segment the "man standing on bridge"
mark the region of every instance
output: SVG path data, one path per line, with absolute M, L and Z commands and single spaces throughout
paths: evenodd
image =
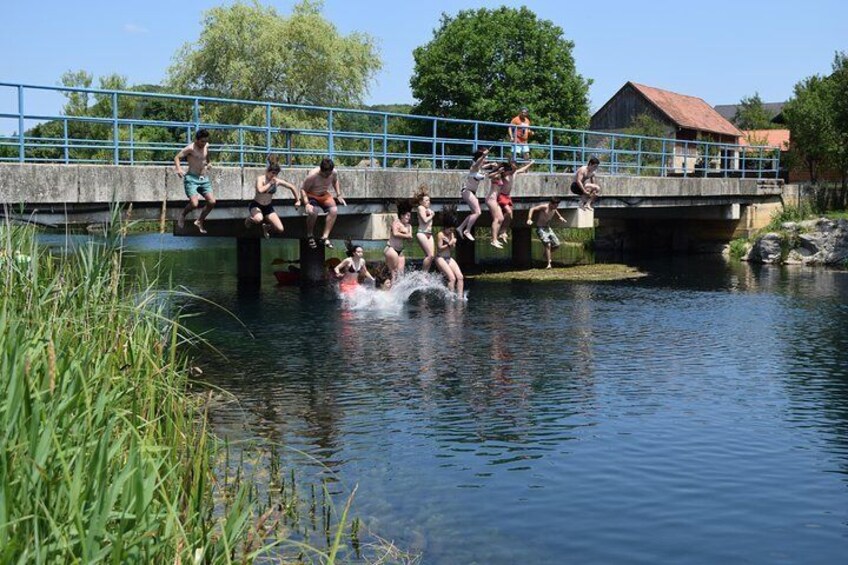
M 529 160 L 530 156 L 529 141 L 529 137 L 534 134 L 530 128 L 529 111 L 527 107 L 522 107 L 519 114 L 511 120 L 509 131 L 510 139 L 513 144 L 513 159 L 517 160 L 520 154 L 524 160 Z
M 337 216 L 337 205 L 330 192 L 330 187 L 334 189 L 337 199 L 343 205 L 347 205 L 340 191 L 340 185 L 337 173 L 334 169 L 334 162 L 328 158 L 323 158 L 318 168 L 312 169 L 301 186 L 302 197 L 307 215 L 307 234 L 309 247 L 313 249 L 317 247 L 314 235 L 314 227 L 317 220 L 319 206 L 327 215 L 323 232 L 320 242 L 327 248 L 334 248 L 329 237 Z
M 178 219 L 178 226 L 182 231 L 188 214 L 199 207 L 199 200 L 201 196 L 207 201 L 199 217 L 194 223 L 202 235 L 207 233 L 204 227 L 204 221 L 216 204 L 208 174 L 208 169 L 210 165 L 208 153 L 209 132 L 205 129 L 200 129 L 196 132 L 194 142 L 181 150 L 174 159 L 176 174 L 183 179 L 185 192 L 190 201 L 181 213 Z M 184 174 L 181 161 L 184 157 L 188 164 L 188 172 Z

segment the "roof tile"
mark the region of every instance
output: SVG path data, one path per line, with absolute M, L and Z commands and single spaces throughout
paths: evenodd
M 630 84 L 680 127 L 738 137 L 744 134 L 702 99 L 631 82 Z

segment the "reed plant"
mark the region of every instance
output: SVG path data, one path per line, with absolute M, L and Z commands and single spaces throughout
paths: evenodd
M 239 469 L 237 480 L 221 475 L 218 463 L 223 447 L 208 431 L 202 396 L 188 393 L 188 359 L 180 353 L 191 336 L 180 323 L 172 301 L 142 269 L 129 277 L 123 269 L 123 253 L 119 238 L 85 246 L 63 255 L 39 247 L 33 227 L 0 225 L 0 494 L 0 563 L 165 563 L 182 564 L 252 562 L 258 554 L 288 541 L 286 513 L 297 514 L 278 499 L 259 499 L 257 485 Z M 320 550 L 292 540 L 295 553 L 308 562 L 332 563 L 340 559 L 350 500 L 333 525 L 327 503 L 321 510 L 327 542 Z

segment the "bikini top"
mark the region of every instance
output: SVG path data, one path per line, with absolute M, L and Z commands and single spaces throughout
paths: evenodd
M 356 262 L 352 261 L 350 267 L 349 265 L 348 272 L 351 273 L 357 273 L 362 267 L 362 262 L 357 266 L 355 268 L 355 263 Z

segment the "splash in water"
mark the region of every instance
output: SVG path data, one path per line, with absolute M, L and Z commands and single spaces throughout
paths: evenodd
M 456 295 L 446 288 L 440 275 L 424 273 L 420 271 L 410 272 L 399 278 L 389 290 L 384 290 L 362 285 L 355 288 L 351 291 L 339 294 L 346 308 L 353 311 L 372 311 L 390 314 L 399 314 L 412 295 L 419 292 L 442 298 L 446 301 L 456 300 Z

